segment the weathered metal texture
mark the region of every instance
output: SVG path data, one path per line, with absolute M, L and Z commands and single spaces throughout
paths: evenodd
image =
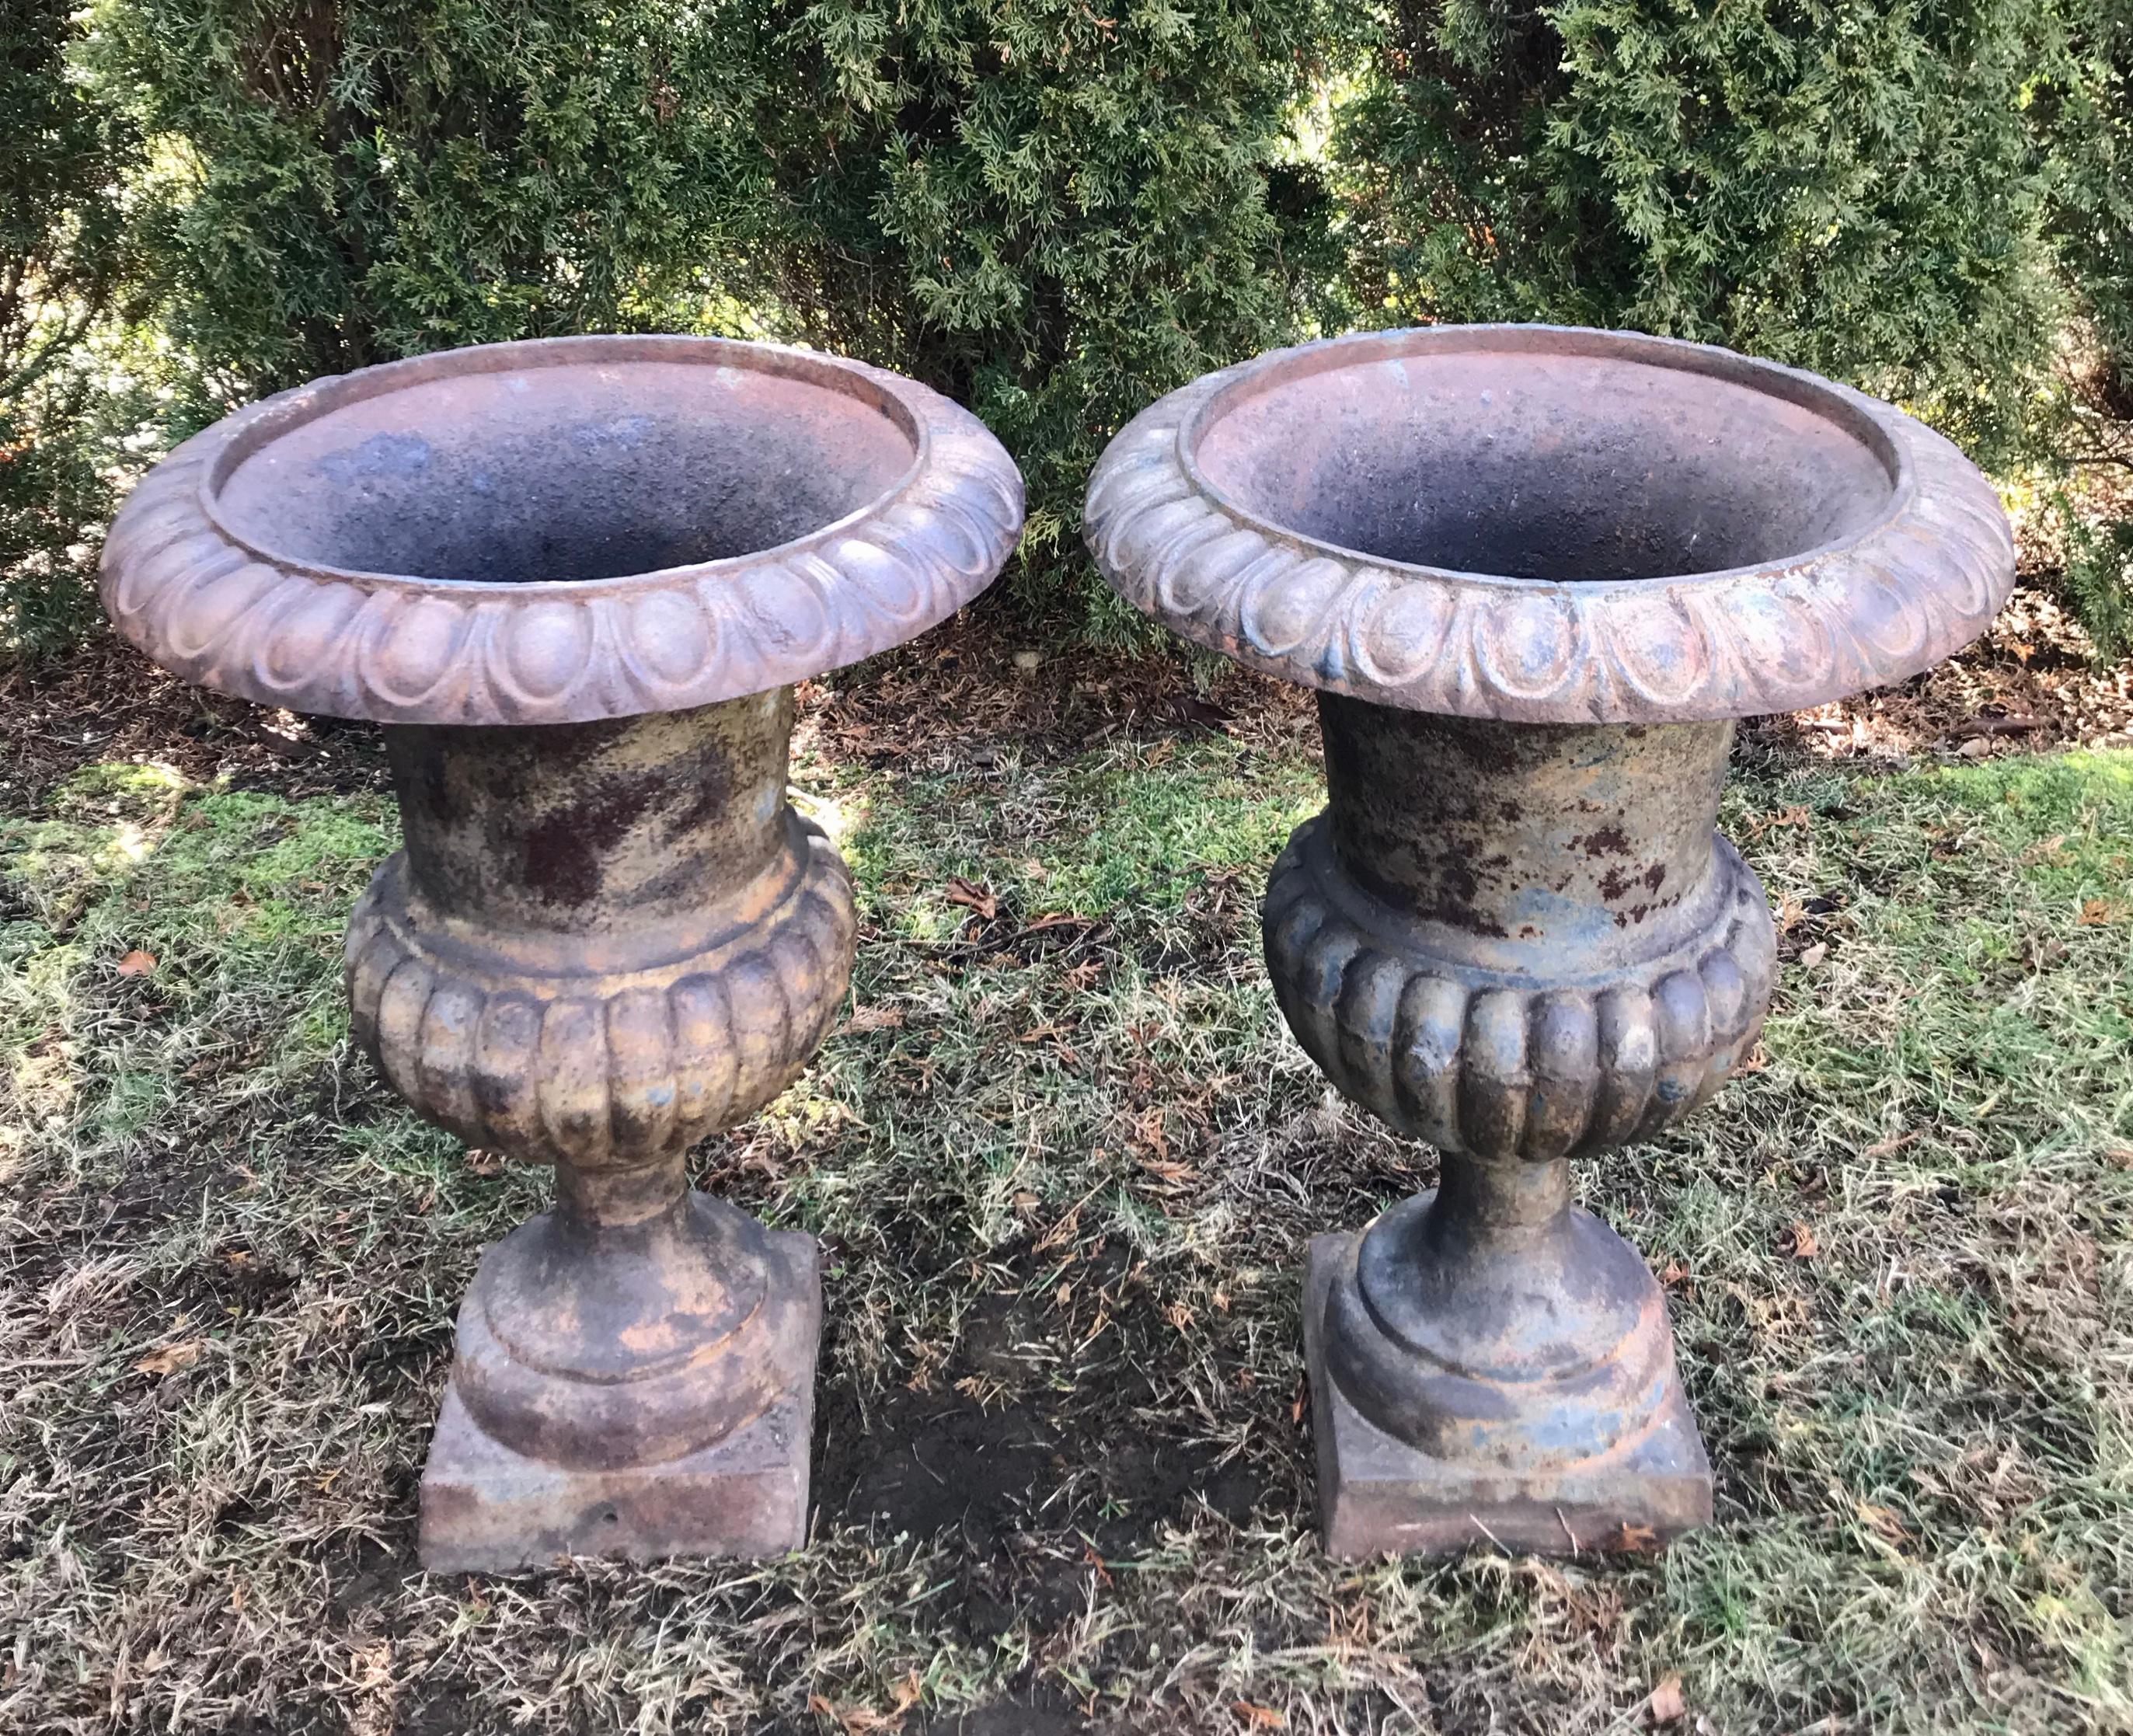
M 814 1364 L 820 1325 L 819 1249 L 811 1236 L 784 1231 L 762 1238 L 771 1289 L 788 1300 L 798 1361 L 768 1405 L 709 1444 L 668 1459 L 638 1464 L 566 1464 L 516 1450 L 469 1410 L 458 1382 L 448 1387 L 421 1486 L 423 1564 L 435 1571 L 508 1572 L 570 1555 L 614 1555 L 638 1560 L 674 1555 L 762 1556 L 793 1549 L 806 1534 Z
M 1448 1553 L 1477 1546 L 1548 1554 L 1656 1547 L 1710 1520 L 1712 1473 L 1679 1382 L 1669 1382 L 1644 1422 L 1606 1450 L 1535 1468 L 1493 1463 L 1484 1455 L 1427 1450 L 1371 1421 L 1327 1372 L 1328 1311 L 1336 1285 L 1352 1288 L 1358 1235 L 1327 1234 L 1314 1237 L 1308 1251 L 1304 1287 L 1304 1324 L 1326 1549 L 1336 1557 L 1353 1558 L 1388 1552 Z M 1531 1383 L 1481 1378 L 1474 1381 L 1473 1396 L 1485 1404 L 1500 1389 L 1539 1396 Z M 1649 1337 L 1630 1348 L 1632 1361 L 1651 1355 Z M 1432 1375 L 1441 1391 L 1461 1377 L 1439 1372 Z M 1514 1418 L 1529 1433 L 1536 1432 L 1529 1408 Z M 1663 1343 L 1667 1328 L 1662 1314 L 1656 1334 Z
M 1281 678 L 1410 710 L 1529 721 L 1687 721 L 1794 710 L 1909 676 L 1944 658 L 1981 633 L 2012 589 L 2012 538 L 1992 487 L 1944 438 L 1891 407 L 1813 375 L 1713 348 L 1631 334 L 1534 326 L 1442 327 L 1346 337 L 1270 354 L 1199 379 L 1151 405 L 1110 445 L 1091 478 L 1084 535 L 1114 589 L 1185 637 Z
M 855 937 L 851 885 L 835 848 L 786 801 L 792 682 L 886 649 L 930 626 L 990 582 L 1019 534 L 1022 489 L 1011 461 L 973 417 L 913 383 L 833 358 L 715 340 L 593 337 L 448 352 L 315 383 L 219 423 L 152 472 L 118 517 L 104 556 L 104 601 L 123 632 L 190 679 L 268 703 L 384 721 L 407 846 L 383 866 L 350 920 L 346 976 L 355 1037 L 407 1102 L 471 1142 L 556 1167 L 556 1205 L 488 1251 L 461 1310 L 451 1384 L 424 1481 L 421 1553 L 434 1568 L 510 1570 L 567 1552 L 761 1554 L 802 1542 L 821 1290 L 813 1245 L 689 1189 L 684 1160 L 695 1141 L 747 1119 L 804 1068 L 846 991 Z
M 1495 1544 L 1545 1551 L 1661 1542 L 1709 1517 L 1711 1474 L 1681 1387 L 1662 1291 L 1628 1244 L 1569 1201 L 1567 1159 L 1648 1137 L 1707 1102 L 1755 1044 L 1774 986 L 1774 930 L 1762 887 L 1714 825 L 1735 716 L 1813 703 L 1925 668 L 1981 632 L 2012 585 L 2012 544 L 1991 487 L 1947 443 L 1892 408 L 1810 376 L 1717 350 L 1624 334 L 1493 326 L 1379 334 L 1278 353 L 1197 382 L 1153 406 L 1115 440 L 1091 478 L 1086 535 L 1115 589 L 1186 636 L 1320 692 L 1330 807 L 1298 830 L 1274 869 L 1263 911 L 1268 966 L 1285 1017 L 1307 1051 L 1345 1094 L 1443 1153 L 1440 1188 L 1394 1207 L 1360 1235 L 1319 1237 L 1307 1278 L 1307 1333 L 1327 1548 L 1341 1555 Z
M 614 1471 L 699 1451 L 762 1415 L 813 1353 L 802 1300 L 770 1284 L 761 1225 L 686 1188 L 683 1155 L 701 1138 L 746 1119 L 796 1078 L 822 1038 L 848 986 L 855 930 L 849 879 L 831 845 L 786 803 L 789 689 L 686 711 L 585 725 L 500 728 L 396 727 L 388 736 L 408 846 L 382 867 L 350 925 L 347 976 L 356 1038 L 410 1105 L 474 1142 L 559 1166 L 558 1208 L 510 1235 L 487 1255 L 461 1312 L 453 1386 L 473 1420 L 519 1454 L 557 1465 Z
M 804 1536 L 807 1417 L 821 1312 L 815 1261 L 785 1253 L 755 1219 L 688 1187 L 685 1154 L 701 1137 L 743 1121 L 797 1077 L 826 1031 L 848 986 L 856 928 L 849 879 L 834 847 L 785 800 L 792 693 L 784 689 L 683 711 L 584 724 L 500 727 L 397 726 L 387 738 L 407 844 L 381 868 L 350 923 L 346 971 L 355 1037 L 410 1105 L 474 1143 L 556 1166 L 557 1203 L 487 1251 L 461 1309 L 449 1401 L 423 1483 L 421 1553 L 433 1568 L 537 1566 L 560 1550 L 640 1556 L 796 1546 Z
M 850 882 L 833 846 L 785 803 L 789 689 L 708 707 L 597 724 L 494 729 L 404 727 L 387 735 L 407 846 L 383 866 L 350 920 L 347 975 L 356 1037 L 405 1098 L 463 1137 L 531 1159 L 600 1171 L 652 1165 L 750 1115 L 788 1085 L 819 1043 L 845 989 L 855 928 Z
M 1019 473 L 982 423 L 928 388 L 860 364 L 773 346 L 707 338 L 595 335 L 450 350 L 315 382 L 226 418 L 186 442 L 144 478 L 115 520 L 103 556 L 103 602 L 119 631 L 158 663 L 195 683 L 294 711 L 425 725 L 571 722 L 691 707 L 787 685 L 893 647 L 948 616 L 986 587 L 1015 545 L 1023 516 Z
M 1447 1150 L 1496 1159 L 1570 1157 L 1649 1137 L 1707 1101 L 1755 1042 L 1773 986 L 1776 938 L 1760 883 L 1713 826 L 1731 725 L 1514 726 L 1404 712 L 1322 694 L 1331 808 L 1299 829 L 1275 866 L 1263 908 L 1267 962 L 1285 1016 L 1306 1049 L 1343 1091 L 1394 1126 Z

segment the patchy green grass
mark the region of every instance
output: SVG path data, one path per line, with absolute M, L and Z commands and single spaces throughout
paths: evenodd
M 1609 1732 L 1644 1727 L 1654 1686 L 1679 1676 L 1687 1731 L 2046 1731 L 2133 1728 L 2133 755 L 2018 760 L 1884 775 L 1764 762 L 1737 777 L 1726 817 L 1783 909 L 1788 963 L 1761 1065 L 1676 1136 L 1586 1168 L 1584 1197 L 1642 1247 L 1668 1285 L 1687 1377 L 1720 1478 L 1718 1523 L 1659 1560 L 1329 1565 L 1317 1553 L 1295 1305 L 1302 1243 L 1425 1183 L 1431 1162 L 1334 1100 L 1281 1026 L 1259 962 L 1254 904 L 1264 866 L 1319 788 L 1304 750 L 1207 738 L 1120 743 L 1041 764 L 1000 743 L 922 775 L 802 760 L 799 776 L 862 880 L 867 916 L 854 1009 L 808 1077 L 768 1114 L 699 1154 L 706 1182 L 831 1249 L 813 1545 L 785 1563 L 587 1567 L 525 1581 L 426 1577 L 412 1566 L 414 1488 L 450 1351 L 450 1315 L 483 1244 L 540 1205 L 545 1177 L 473 1164 L 405 1113 L 346 1049 L 337 965 L 344 911 L 393 833 L 390 803 L 370 793 L 288 802 L 129 766 L 93 768 L 0 830 L 0 1724 L 19 1730 L 821 1731 L 1066 1729 Z

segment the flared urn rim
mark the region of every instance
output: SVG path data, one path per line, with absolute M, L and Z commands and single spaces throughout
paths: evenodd
M 1892 406 L 1811 374 L 1720 348 L 1635 333 L 1540 326 L 1472 326 L 1365 333 L 1275 351 L 1201 378 L 1150 405 L 1112 441 L 1091 475 L 1083 535 L 1100 571 L 1121 597 L 1184 637 L 1278 678 L 1403 709 L 1519 722 L 1608 723 L 1711 721 L 1805 708 L 1922 672 L 1980 635 L 2012 591 L 2015 552 L 1995 489 L 1949 441 Z M 1491 483 L 1529 500 L 1532 523 L 1559 525 L 1555 566 L 1579 567 L 1579 504 L 1643 496 L 1648 541 L 1664 546 L 1670 494 L 1721 515 L 1720 564 L 1699 571 L 1694 557 L 1621 574 L 1618 550 L 1584 569 L 1533 576 L 1417 557 L 1441 548 L 1471 549 L 1498 506 Z M 1727 485 L 1734 480 L 1768 522 L 1724 524 Z M 1344 509 L 1379 533 L 1376 550 L 1341 539 Z M 1611 416 L 1632 437 L 1612 453 L 1596 433 Z
M 1009 456 L 978 418 L 932 389 L 884 369 L 812 351 L 710 336 L 619 335 L 546 339 L 445 350 L 315 381 L 238 412 L 185 441 L 141 481 L 115 519 L 103 555 L 101 597 L 119 632 L 153 660 L 193 683 L 291 711 L 396 723 L 479 726 L 587 722 L 714 704 L 792 683 L 884 652 L 937 624 L 985 590 L 1013 552 L 1024 519 L 1022 478 Z M 364 556 L 410 544 L 409 518 L 443 513 L 455 498 L 478 508 L 453 532 L 472 576 L 410 572 Z M 582 467 L 624 494 L 617 535 L 576 529 L 567 497 Z M 723 533 L 690 503 L 721 487 L 745 518 Z M 542 564 L 572 534 L 585 544 L 559 557 L 566 568 L 623 554 L 616 569 L 554 576 Z M 662 523 L 663 542 L 629 534 L 629 512 Z M 799 501 L 781 521 L 763 497 L 778 488 Z M 628 561 L 639 544 L 701 557 Z M 746 545 L 766 516 L 777 540 Z M 717 475 L 721 454 L 741 470 Z

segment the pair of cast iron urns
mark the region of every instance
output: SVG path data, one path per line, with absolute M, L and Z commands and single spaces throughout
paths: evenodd
M 1705 1102 L 1754 1045 L 1773 989 L 1775 934 L 1761 886 L 1713 827 L 1735 717 L 1798 708 L 1919 672 L 1981 633 L 2012 584 L 2013 547 L 1994 491 L 1947 441 L 1892 407 L 1809 375 L 1708 347 L 1597 330 L 1478 326 L 1370 334 L 1269 354 L 1171 393 L 1115 438 L 1091 480 L 1085 533 L 1113 586 L 1184 637 L 1319 692 L 1330 801 L 1275 864 L 1263 910 L 1267 965 L 1290 1028 L 1343 1093 L 1442 1153 L 1441 1185 L 1310 1250 L 1302 1303 L 1327 1547 L 1338 1555 L 1495 1545 L 1552 1551 L 1665 1540 L 1710 1517 L 1712 1475 L 1678 1378 L 1662 1291 L 1631 1248 L 1569 1199 L 1568 1159 L 1650 1136 Z M 384 724 L 407 846 L 382 867 L 349 925 L 345 972 L 357 1039 L 408 1102 L 469 1141 L 556 1167 L 556 1205 L 488 1251 L 459 1316 L 456 1356 L 421 1488 L 421 1554 L 431 1568 L 513 1570 L 567 1555 L 766 1554 L 802 1542 L 820 1297 L 816 1247 L 688 1188 L 688 1150 L 763 1107 L 804 1068 L 845 996 L 856 926 L 843 862 L 786 799 L 792 683 L 904 642 L 972 599 L 1003 566 L 1023 519 L 1017 470 L 972 416 L 909 380 L 835 358 L 715 339 L 596 336 L 451 351 L 321 381 L 238 414 L 190 441 L 139 485 L 108 539 L 104 597 L 124 634 L 185 679 L 270 705 Z

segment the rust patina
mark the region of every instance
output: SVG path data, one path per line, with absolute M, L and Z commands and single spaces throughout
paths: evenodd
M 1774 986 L 1775 935 L 1763 888 L 1715 824 L 1734 718 L 1811 705 L 1918 673 L 1981 633 L 2012 586 L 2014 550 L 1993 489 L 1947 441 L 1891 407 L 1806 374 L 1710 348 L 1626 334 L 1539 327 L 1446 327 L 1332 340 L 1208 376 L 1151 406 L 1114 441 L 1091 477 L 1085 534 L 1118 591 L 1187 638 L 1319 692 L 1330 806 L 1298 830 L 1274 870 L 1263 909 L 1267 963 L 1284 1016 L 1307 1052 L 1346 1095 L 1442 1154 L 1439 1187 L 1389 1208 L 1364 1232 L 1317 1237 L 1305 1272 L 1304 1320 L 1327 1548 L 1340 1555 L 1497 1545 L 1549 1552 L 1663 1541 L 1709 1517 L 1711 1471 L 1681 1386 L 1662 1291 L 1631 1247 L 1570 1198 L 1568 1160 L 1651 1136 L 1709 1100 L 1756 1041 Z
M 816 1247 L 688 1187 L 690 1147 L 756 1112 L 805 1068 L 846 991 L 855 935 L 850 883 L 835 848 L 786 799 L 792 682 L 888 648 L 941 620 L 990 582 L 1019 533 L 1021 483 L 1005 453 L 971 417 L 916 383 L 833 358 L 710 339 L 590 337 L 451 351 L 319 382 L 235 416 L 186 443 L 136 489 L 108 540 L 103 594 L 122 633 L 187 678 L 262 702 L 383 723 L 406 846 L 383 865 L 350 920 L 346 974 L 355 1039 L 409 1104 L 472 1143 L 556 1167 L 556 1204 L 487 1251 L 460 1314 L 455 1363 L 421 1490 L 421 1555 L 431 1568 L 509 1570 L 566 1555 L 762 1554 L 804 1538 L 812 1382 L 821 1312 Z

